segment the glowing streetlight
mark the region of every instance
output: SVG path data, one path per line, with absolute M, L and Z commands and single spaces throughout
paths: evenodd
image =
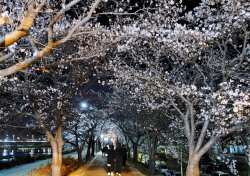
M 80 106 L 81 106 L 82 109 L 87 109 L 88 105 L 88 103 L 86 102 L 81 102 Z

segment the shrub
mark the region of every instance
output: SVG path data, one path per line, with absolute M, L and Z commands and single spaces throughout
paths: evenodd
M 28 175 L 29 176 L 50 176 L 51 174 L 51 164 L 48 164 L 44 165 L 31 171 Z
M 76 170 L 77 166 L 77 160 L 72 157 L 68 156 L 70 157 L 63 158 L 62 168 L 61 170 L 62 176 L 66 176 L 68 175 L 75 170 Z M 28 175 L 29 176 L 51 176 L 51 163 L 44 165 L 31 171 Z
M 77 160 L 72 157 L 68 157 L 63 159 L 62 170 L 62 176 L 66 176 L 72 172 L 76 170 L 77 166 Z

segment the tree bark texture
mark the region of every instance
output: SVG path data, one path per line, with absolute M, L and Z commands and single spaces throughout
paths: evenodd
M 155 175 L 155 158 L 157 143 L 157 138 L 155 134 L 151 135 L 148 134 L 148 142 L 149 158 L 149 174 L 151 175 Z
M 138 151 L 137 144 L 136 144 L 134 145 L 133 146 L 133 161 L 137 162 L 138 160 Z
M 191 159 L 190 159 L 187 167 L 186 176 L 199 176 L 200 174 L 199 162 L 200 160 L 193 158 Z
M 62 160 L 62 148 L 63 144 L 55 142 L 52 145 L 53 156 L 52 161 L 51 167 L 52 171 L 52 176 L 61 176 L 61 172 Z
M 78 160 L 78 164 L 77 162 L 78 166 L 80 166 L 82 162 L 82 153 L 83 149 L 77 149 Z
M 95 147 L 96 143 L 93 138 L 92 141 L 91 148 L 92 146 L 91 152 L 91 156 L 94 156 L 95 154 Z
M 87 144 L 88 144 L 87 147 L 86 160 L 86 161 L 90 158 L 91 154 L 92 142 L 92 137 L 90 134 L 89 140 Z
M 150 156 L 149 163 L 149 175 L 151 176 L 155 175 L 155 159 L 151 157 Z

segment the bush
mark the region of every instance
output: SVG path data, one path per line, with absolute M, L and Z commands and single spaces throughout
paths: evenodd
M 77 167 L 76 168 L 77 164 L 77 160 L 72 157 L 68 156 L 70 157 L 63 158 L 62 168 L 61 170 L 62 176 L 66 176 L 70 174 L 71 172 L 75 171 Z M 51 163 L 49 164 L 47 164 L 40 167 L 32 171 L 27 175 L 30 176 L 51 176 Z
M 62 176 L 66 176 L 77 169 L 77 160 L 72 157 L 68 157 L 63 159 L 62 172 Z
M 51 164 L 47 164 L 45 165 L 44 165 L 36 169 L 31 171 L 28 175 L 29 176 L 50 176 L 51 174 Z

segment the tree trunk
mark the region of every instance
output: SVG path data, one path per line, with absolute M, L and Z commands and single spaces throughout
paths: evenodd
M 127 158 L 130 159 L 131 159 L 130 151 L 131 151 L 129 147 L 126 149 L 128 150 L 128 154 Z
M 149 166 L 149 174 L 152 175 L 150 176 L 155 175 L 155 153 L 151 148 L 149 151 L 149 164 L 148 162 Z
M 149 159 L 149 174 L 152 175 L 150 176 L 155 175 L 155 158 L 156 152 L 157 142 L 157 138 L 155 134 L 151 134 L 150 136 L 147 132 L 148 136 L 148 143 Z
M 77 149 L 78 161 L 77 165 L 79 166 L 77 167 L 81 166 L 83 158 L 82 160 L 82 153 L 83 149 Z
M 149 172 L 150 176 L 156 175 L 155 174 L 155 169 L 152 168 L 155 168 L 155 160 L 153 159 L 149 159 Z
M 86 161 L 90 158 L 91 154 L 92 138 L 92 137 L 90 134 L 89 140 L 87 144 L 87 150 L 86 157 Z
M 62 160 L 62 149 L 63 143 L 57 142 L 52 142 L 52 147 L 53 155 L 51 167 L 52 171 L 52 176 L 61 176 L 61 172 Z
M 136 144 L 134 144 L 133 147 L 133 161 L 137 162 L 138 160 L 138 149 Z
M 248 169 L 248 174 L 246 175 L 250 176 L 250 168 L 249 164 L 247 165 Z
M 92 146 L 91 152 L 91 156 L 94 156 L 95 154 L 95 144 L 96 144 L 94 140 L 92 138 L 91 148 Z
M 86 155 L 86 162 L 90 157 L 90 153 L 91 147 L 88 143 Z
M 199 159 L 191 158 L 189 162 L 188 163 L 186 174 L 186 176 L 199 176 L 200 174 L 199 161 L 200 161 Z

